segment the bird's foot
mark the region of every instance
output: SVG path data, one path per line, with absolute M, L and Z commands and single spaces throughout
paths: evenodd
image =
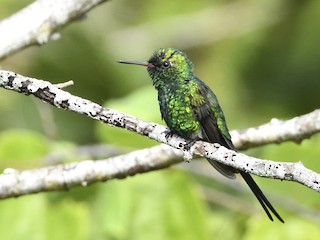
M 183 145 L 183 150 L 189 151 L 194 144 L 199 140 L 197 139 L 195 140 L 186 140 L 186 142 L 184 146 Z
M 171 138 L 174 134 L 175 133 L 169 130 L 165 133 L 165 137 L 167 138 Z
M 186 140 L 186 142 L 182 147 L 181 145 L 181 149 L 183 152 L 183 157 L 184 161 L 188 163 L 191 162 L 191 161 L 193 157 L 193 152 L 192 147 L 195 143 L 195 142 L 199 140 Z

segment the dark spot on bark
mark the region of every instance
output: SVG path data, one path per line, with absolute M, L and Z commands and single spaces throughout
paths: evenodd
M 108 115 L 106 116 L 102 114 L 102 109 L 98 111 L 95 112 L 97 113 L 93 116 L 98 117 L 100 118 L 98 119 L 104 120 L 102 121 L 108 124 L 111 124 L 111 121 L 113 114 Z
M 123 118 L 120 117 L 115 120 L 119 123 L 119 126 L 124 126 L 127 124 L 125 123 Z
M 85 113 L 83 113 L 92 117 L 96 117 L 97 115 L 97 114 L 94 110 L 94 112 L 89 111 L 91 112 Z
M 69 105 L 69 104 L 68 100 L 65 100 L 61 101 L 62 102 L 58 105 L 63 109 L 68 109 Z
M 217 143 L 215 143 L 213 144 L 214 148 L 219 149 L 221 145 Z
M 11 88 L 13 84 L 13 82 L 16 76 L 15 76 L 12 75 L 8 77 L 8 84 Z
M 130 176 L 133 176 L 137 174 L 138 173 L 145 172 L 144 168 L 142 166 L 138 165 L 134 166 L 128 170 L 127 174 Z
M 114 125 L 118 127 L 121 127 L 122 125 L 122 124 L 119 118 L 118 118 L 114 120 Z
M 286 173 L 284 176 L 284 177 L 289 179 L 293 179 L 293 174 L 290 173 Z
M 27 80 L 23 82 L 22 81 L 22 86 L 19 88 L 21 92 L 27 94 L 31 94 L 28 89 L 28 87 L 31 83 L 31 81 Z
M 41 99 L 46 102 L 51 103 L 49 104 L 54 105 L 54 99 L 56 95 L 57 94 L 52 93 L 48 87 L 44 87 L 46 88 L 40 89 L 40 88 L 34 93 L 33 94 Z
M 147 135 L 154 130 L 155 126 L 153 124 L 149 124 L 142 130 L 142 134 L 145 135 Z

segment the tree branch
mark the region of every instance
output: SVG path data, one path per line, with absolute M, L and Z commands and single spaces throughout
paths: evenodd
M 56 32 L 57 31 L 68 23 L 75 20 L 80 19 L 83 15 L 94 7 L 107 0 L 38 0 L 6 19 L 0 22 L 0 34 L 1 38 L 0 45 L 0 59 L 29 46 L 37 44 L 41 45 L 49 41 L 50 39 L 60 37 Z
M 127 129 L 148 137 L 160 142 L 166 143 L 166 134 L 169 130 L 167 127 L 141 120 L 134 117 L 115 110 L 105 108 L 88 100 L 78 97 L 60 89 L 66 83 L 60 84 L 52 84 L 49 82 L 23 76 L 10 71 L 0 70 L 0 87 L 28 95 L 33 95 L 43 101 L 60 108 L 86 115 L 91 118 L 102 121 L 107 124 L 113 126 Z M 274 119 L 270 122 L 257 127 L 250 128 L 242 130 L 231 131 L 232 140 L 237 149 L 246 149 L 250 147 L 259 146 L 271 143 L 280 143 L 286 141 L 293 141 L 298 142 L 315 134 L 320 132 L 320 108 L 310 113 L 285 121 Z M 156 137 L 156 133 L 162 133 L 160 137 Z
M 121 156 L 99 161 L 86 161 L 26 171 L 7 170 L 0 177 L 0 197 L 4 198 L 42 191 L 60 190 L 79 185 L 85 185 L 114 178 L 122 178 L 136 174 L 167 167 L 178 162 L 177 158 L 183 156 L 185 160 L 190 160 L 194 154 L 215 160 L 240 170 L 255 174 L 259 176 L 298 182 L 310 188 L 320 192 L 320 175 L 304 167 L 302 163 L 277 163 L 267 160 L 263 160 L 247 156 L 225 148 L 217 144 L 212 144 L 200 141 L 195 143 L 191 146 L 186 140 L 176 135 L 168 135 L 169 129 L 161 125 L 141 120 L 129 115 L 110 109 L 105 108 L 88 100 L 75 96 L 58 88 L 49 82 L 32 78 L 25 77 L 9 71 L 0 70 L 0 87 L 28 95 L 32 95 L 56 107 L 86 115 L 93 119 L 101 121 L 109 125 L 129 130 L 166 144 L 174 148 L 163 145 L 130 153 Z M 309 136 L 320 131 L 320 109 L 311 113 L 288 121 L 278 122 L 277 127 L 281 124 L 283 128 L 277 138 L 277 142 L 300 139 L 304 136 Z M 248 129 L 243 136 L 239 133 L 239 140 L 234 141 L 243 144 L 246 135 L 250 140 L 250 132 Z M 309 126 L 312 130 L 307 129 L 304 120 L 308 120 Z M 264 137 L 264 142 L 274 142 Z M 275 131 L 269 130 L 273 133 L 269 136 L 276 136 Z M 271 130 L 273 122 L 267 125 Z M 259 129 L 265 130 L 265 127 L 259 127 L 255 129 Z M 282 130 L 286 127 L 288 132 Z M 255 131 L 254 137 L 258 136 Z
M 53 166 L 31 170 L 22 171 L 18 171 L 14 169 L 7 169 L 0 176 L 0 199 L 20 196 L 40 192 L 47 191 L 66 190 L 72 187 L 79 186 L 86 186 L 90 184 L 116 178 L 120 179 L 137 174 L 168 167 L 169 166 L 179 161 L 172 158 L 173 155 L 179 155 L 179 151 L 168 146 L 164 145 L 132 152 L 128 154 L 115 157 L 104 160 L 95 161 L 91 160 Z
M 268 123 L 256 127 L 235 131 L 231 131 L 232 140 L 238 150 L 242 150 L 271 143 L 276 143 L 278 144 L 285 141 L 293 141 L 299 143 L 304 139 L 308 138 L 317 133 L 320 132 L 320 108 L 310 113 L 285 121 L 274 118 Z

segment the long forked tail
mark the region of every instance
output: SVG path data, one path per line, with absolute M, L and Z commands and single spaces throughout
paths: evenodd
M 278 213 L 271 204 L 259 187 L 253 179 L 250 174 L 240 171 L 240 173 L 243 178 L 250 188 L 260 203 L 266 213 L 271 221 L 273 221 L 270 211 L 278 218 L 278 220 L 284 223 L 284 221 Z

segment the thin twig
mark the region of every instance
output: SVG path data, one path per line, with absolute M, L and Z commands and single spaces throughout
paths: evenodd
M 69 80 L 69 81 L 62 83 L 55 84 L 53 85 L 60 89 L 68 87 L 74 85 L 74 81 L 73 80 Z

